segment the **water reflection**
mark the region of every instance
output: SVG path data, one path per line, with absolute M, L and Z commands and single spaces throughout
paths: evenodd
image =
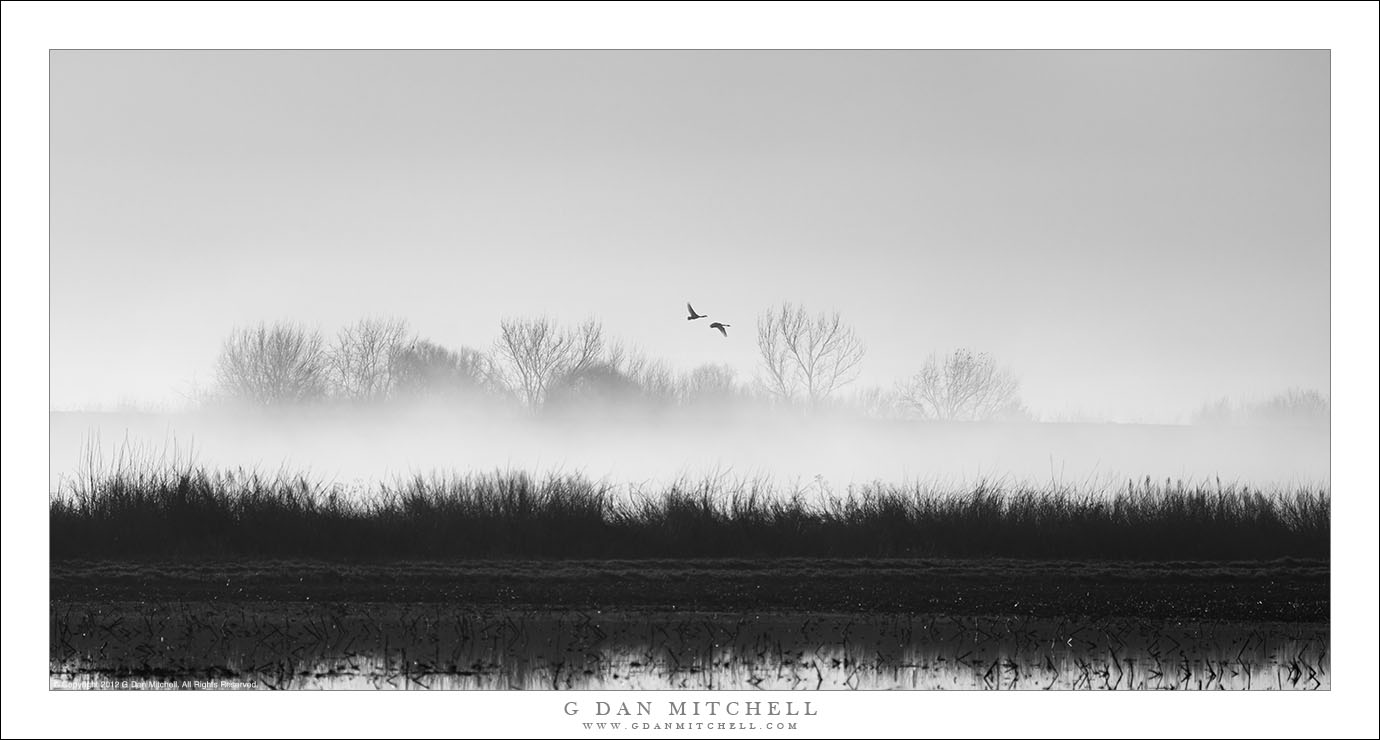
M 481 689 L 1177 689 L 1329 689 L 1328 629 L 1325 624 L 1162 623 L 1145 621 L 1008 618 L 955 618 L 926 615 L 744 615 L 662 612 L 578 613 L 520 612 L 482 614 L 435 605 L 332 604 L 172 605 L 54 606 L 51 681 L 54 688 L 80 688 L 97 679 L 155 682 L 230 679 L 260 688 Z

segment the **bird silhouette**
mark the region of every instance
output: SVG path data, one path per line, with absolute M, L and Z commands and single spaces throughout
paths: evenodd
M 714 322 L 710 324 L 710 328 L 719 330 L 724 337 L 728 336 L 727 335 L 726 328 L 730 327 L 731 325 L 718 322 Z
M 688 301 L 686 305 L 690 315 L 687 318 L 687 320 L 693 320 L 707 317 L 707 315 L 698 314 L 693 308 Z

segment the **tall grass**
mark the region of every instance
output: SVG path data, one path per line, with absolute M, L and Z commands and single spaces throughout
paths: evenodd
M 1195 487 L 1146 481 L 1111 491 L 979 485 L 961 490 L 938 491 L 915 485 L 867 484 L 840 493 L 775 489 L 765 481 L 682 481 L 650 490 L 612 486 L 573 474 L 538 478 L 522 472 L 422 477 L 353 490 L 300 476 L 147 464 L 125 466 L 64 482 L 50 497 L 50 551 L 54 558 L 113 557 L 534 558 L 885 557 L 985 557 L 1096 559 L 1262 559 L 1328 556 L 1330 495 L 1327 487 L 1269 491 L 1230 486 Z

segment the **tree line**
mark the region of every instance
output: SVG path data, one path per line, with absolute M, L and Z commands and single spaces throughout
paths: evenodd
M 705 364 L 683 372 L 609 337 L 596 319 L 565 325 L 548 316 L 502 319 L 497 336 L 487 351 L 466 346 L 455 350 L 418 336 L 403 319 L 364 318 L 327 337 L 320 330 L 285 320 L 236 328 L 223 342 L 216 364 L 216 398 L 260 406 L 278 406 L 334 400 L 369 403 L 409 400 L 453 400 L 506 403 L 534 411 L 574 410 L 599 406 L 640 405 L 646 406 L 769 405 L 814 410 L 844 407 L 870 415 L 948 420 L 979 420 L 1026 417 L 1015 375 L 988 354 L 961 349 L 944 356 L 932 355 L 913 375 L 888 389 L 875 387 L 844 393 L 857 380 L 867 346 L 837 312 L 813 312 L 789 302 L 761 314 L 757 322 L 758 365 L 755 376 L 741 381 L 729 365 Z
M 1292 388 L 1262 399 L 1248 400 L 1236 400 L 1224 398 L 1202 405 L 1193 416 L 1193 423 L 1203 425 L 1256 424 L 1264 423 L 1327 424 L 1330 420 L 1330 398 L 1316 390 Z

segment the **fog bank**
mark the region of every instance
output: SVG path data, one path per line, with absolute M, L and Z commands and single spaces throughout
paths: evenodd
M 292 413 L 199 412 L 167 414 L 51 413 L 50 485 L 81 470 L 90 453 L 109 463 L 123 452 L 153 459 L 190 459 L 209 468 L 244 467 L 272 473 L 281 470 L 346 484 L 388 481 L 403 475 L 519 469 L 537 473 L 576 472 L 616 484 L 661 482 L 683 476 L 767 477 L 780 486 L 826 484 L 835 488 L 875 480 L 955 485 L 987 480 L 1008 483 L 1115 486 L 1132 479 L 1181 479 L 1194 484 L 1212 479 L 1263 486 L 1329 483 L 1329 437 L 1326 425 L 1195 426 L 1050 423 L 939 423 L 891 420 L 811 418 L 774 415 L 690 414 L 612 418 L 531 419 L 516 415 L 458 417 L 437 412 L 324 408 Z

